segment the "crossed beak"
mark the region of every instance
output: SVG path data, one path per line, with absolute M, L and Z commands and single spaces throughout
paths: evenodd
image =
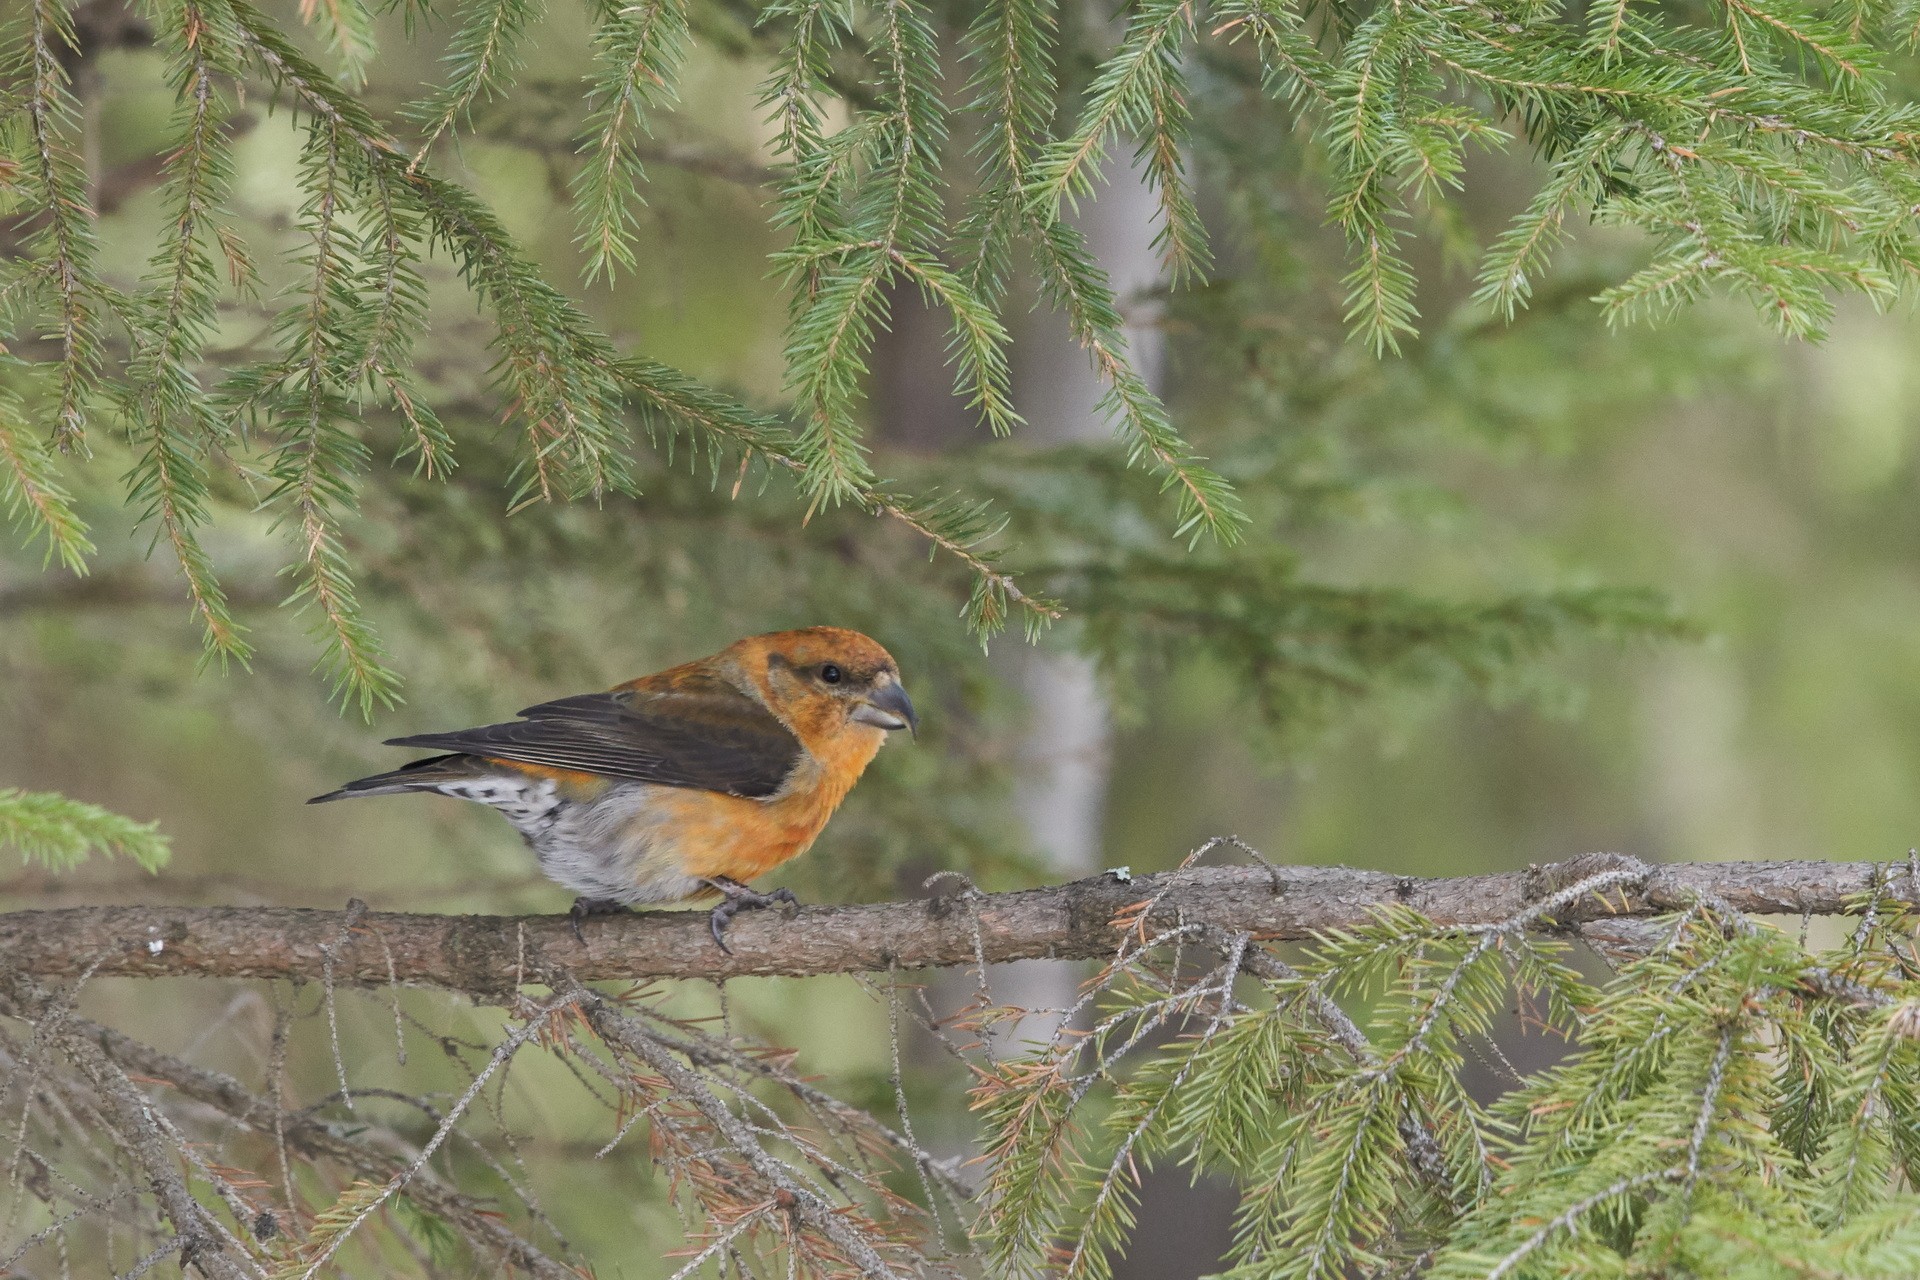
M 907 728 L 917 736 L 917 715 L 911 701 L 903 687 L 897 681 L 889 680 L 875 689 L 852 713 L 851 720 L 890 731 Z

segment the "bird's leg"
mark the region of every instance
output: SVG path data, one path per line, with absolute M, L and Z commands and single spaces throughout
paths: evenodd
M 582 895 L 576 898 L 569 912 L 570 923 L 577 940 L 584 946 L 584 937 L 581 927 L 582 921 L 592 916 L 617 913 L 625 910 L 625 905 L 615 899 L 607 898 L 593 898 Z
M 724 953 L 732 954 L 723 937 L 730 922 L 741 910 L 765 908 L 777 904 L 798 905 L 797 899 L 791 890 L 783 887 L 768 893 L 761 893 L 729 877 L 717 876 L 704 878 L 702 882 L 722 894 L 722 901 L 710 911 L 710 931 L 714 940 Z

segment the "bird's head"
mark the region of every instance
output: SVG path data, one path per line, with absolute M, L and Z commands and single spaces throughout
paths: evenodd
M 805 739 L 851 728 L 880 733 L 904 728 L 917 733 L 917 714 L 901 683 L 897 663 L 882 646 L 862 633 L 837 627 L 815 627 L 751 637 L 733 646 L 748 675 L 761 685 L 770 708 Z

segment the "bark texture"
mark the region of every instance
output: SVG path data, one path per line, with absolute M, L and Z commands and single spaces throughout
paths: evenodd
M 578 942 L 565 916 L 487 917 L 372 912 L 356 901 L 344 911 L 281 908 L 93 907 L 0 914 L 0 966 L 38 978 L 70 978 L 87 971 L 102 976 L 298 977 L 372 986 L 394 982 L 475 992 L 499 991 L 561 971 L 578 980 L 792 976 L 957 966 L 1039 957 L 1084 958 L 1111 955 L 1121 938 L 1116 922 L 1151 933 L 1187 923 L 1266 940 L 1296 940 L 1365 922 L 1378 906 L 1404 904 L 1443 924 L 1470 926 L 1507 921 L 1582 879 L 1615 869 L 1632 873 L 1618 891 L 1565 906 L 1546 926 L 1658 915 L 1708 901 L 1756 915 L 1837 914 L 1859 909 L 1867 894 L 1920 895 L 1907 867 L 1863 862 L 1769 861 L 1648 866 L 1618 855 L 1593 855 L 1516 872 L 1472 877 L 1421 879 L 1345 868 L 1264 866 L 1199 868 L 1120 880 L 1108 873 L 1058 886 L 995 895 L 963 890 L 924 900 L 742 914 L 727 935 L 733 954 L 722 953 L 708 936 L 706 911 L 636 913 L 588 920 Z

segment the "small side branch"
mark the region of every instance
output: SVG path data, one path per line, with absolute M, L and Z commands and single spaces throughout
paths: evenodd
M 71 1020 L 53 1023 L 48 1033 L 53 1042 L 91 1082 L 110 1112 L 119 1142 L 143 1170 L 161 1209 L 176 1234 L 164 1252 L 182 1251 L 182 1272 L 191 1264 L 210 1280 L 248 1280 L 255 1273 L 234 1258 L 207 1210 L 197 1201 L 180 1173 L 179 1146 L 169 1139 L 147 1098 L 118 1065 Z
M 181 1097 L 224 1115 L 241 1128 L 269 1139 L 279 1137 L 302 1160 L 329 1162 L 363 1179 L 385 1182 L 401 1171 L 405 1163 L 375 1144 L 347 1137 L 309 1111 L 284 1112 L 228 1075 L 196 1066 L 110 1028 L 70 1013 L 59 1022 L 64 1037 L 59 1044 L 92 1079 L 126 1085 L 116 1106 L 149 1106 L 130 1077 L 167 1086 Z M 416 1169 L 404 1187 L 408 1198 L 464 1236 L 477 1251 L 537 1280 L 578 1280 L 578 1272 L 546 1254 L 516 1233 L 511 1223 L 496 1210 L 449 1188 L 432 1170 Z M 0 973 L 0 1015 L 43 1023 L 55 997 L 19 974 Z M 204 1237 L 206 1232 L 178 1228 L 187 1243 Z M 212 1255 L 199 1254 L 194 1261 L 217 1267 Z M 226 1257 L 228 1275 L 236 1272 L 232 1260 Z M 177 1157 L 168 1166 L 177 1171 Z
M 730 1150 L 773 1190 L 776 1201 L 808 1227 L 821 1235 L 867 1280 L 901 1280 L 903 1272 L 890 1265 L 854 1217 L 797 1178 L 786 1164 L 765 1150 L 752 1128 L 728 1108 L 695 1068 L 684 1063 L 635 1020 L 622 1013 L 596 993 L 566 978 L 555 979 L 564 995 L 575 1002 L 596 1033 L 605 1041 L 632 1055 L 662 1077 L 680 1098 L 696 1109 Z

